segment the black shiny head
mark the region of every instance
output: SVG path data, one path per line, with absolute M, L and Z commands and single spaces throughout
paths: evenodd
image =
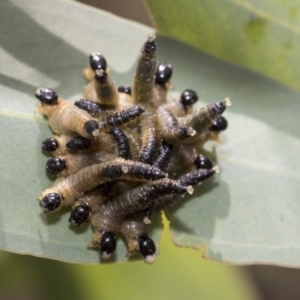
M 128 85 L 121 85 L 123 86 L 118 87 L 118 91 L 121 93 L 125 93 L 126 94 L 131 95 L 131 87 Z
M 53 157 L 48 160 L 45 167 L 46 168 L 46 172 L 51 175 L 56 175 L 63 171 L 63 170 L 67 168 L 67 164 L 66 164 L 65 160 L 59 159 L 61 158 Z
M 47 138 L 49 139 L 45 139 L 41 144 L 41 149 L 44 151 L 48 152 L 52 152 L 58 149 L 59 144 L 58 143 L 56 139 L 52 138 Z
M 107 64 L 106 60 L 102 54 L 98 53 L 94 53 L 89 56 L 90 66 L 94 71 L 98 69 L 103 69 L 105 72 L 107 68 Z
M 172 75 L 172 65 L 170 64 L 165 63 L 161 63 L 157 68 L 155 76 L 155 82 L 158 84 L 164 85 L 165 84 L 169 81 Z
M 53 211 L 58 208 L 61 204 L 62 200 L 60 195 L 56 193 L 50 193 L 46 195 L 39 204 L 43 209 L 44 213 L 47 213 Z
M 227 121 L 223 116 L 220 116 L 218 117 L 214 120 L 212 125 L 209 129 L 212 131 L 222 131 L 226 130 L 228 126 L 228 122 Z
M 73 224 L 73 225 L 77 227 L 81 225 L 82 223 L 86 222 L 89 217 L 91 209 L 87 204 L 83 204 L 78 206 L 73 209 L 69 218 L 69 222 Z
M 104 233 L 101 240 L 99 244 L 99 249 L 101 257 L 105 258 L 109 258 L 111 255 L 116 249 L 116 238 L 114 234 L 109 232 L 105 232 L 107 233 Z
M 213 165 L 211 161 L 206 157 L 202 155 L 198 155 L 195 160 L 194 162 L 194 166 L 195 165 L 197 169 L 208 169 L 208 170 L 213 168 Z
M 58 102 L 58 96 L 56 91 L 52 89 L 48 88 L 40 88 L 36 91 L 35 96 L 35 97 L 41 101 L 41 103 L 49 105 L 56 105 Z
M 140 239 L 139 244 L 139 248 L 142 255 L 147 263 L 151 263 L 153 258 L 155 258 L 156 248 L 155 244 L 151 238 L 145 236 L 141 236 Z
M 90 134 L 94 136 L 98 135 L 99 133 L 99 125 L 97 121 L 95 120 L 91 120 L 87 121 L 84 125 L 84 131 L 85 131 Z
M 188 106 L 192 105 L 198 100 L 198 96 L 196 92 L 190 89 L 185 89 L 181 95 L 180 101 L 184 106 Z

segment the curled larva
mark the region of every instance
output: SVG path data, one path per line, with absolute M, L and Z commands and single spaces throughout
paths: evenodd
M 166 142 L 173 143 L 178 141 L 183 140 L 196 134 L 196 131 L 191 127 L 184 127 L 180 126 L 178 122 L 176 117 L 165 107 L 161 106 L 157 110 L 158 117 L 160 125 L 162 139 L 166 141 Z
M 226 107 L 231 105 L 231 102 L 229 98 L 225 98 L 223 102 L 217 102 L 210 104 L 205 107 L 199 109 L 195 112 L 193 114 L 178 118 L 179 124 L 182 126 L 192 127 L 197 133 L 197 134 L 201 134 L 211 126 L 212 126 L 214 120 L 221 115 L 225 111 Z
M 71 103 L 58 97 L 57 93 L 53 90 L 48 88 L 39 88 L 36 93 L 35 96 L 41 101 L 41 105 L 38 109 L 39 111 L 48 117 L 50 127 L 54 133 L 59 134 L 70 134 L 76 132 L 84 137 L 91 138 L 99 134 L 99 126 L 97 120 L 93 119 L 89 114 L 84 111 L 79 109 Z
M 149 203 L 157 198 L 165 195 L 174 194 L 180 195 L 190 191 L 189 187 L 180 185 L 178 182 L 168 179 L 163 179 L 146 183 L 130 190 L 114 198 L 110 201 L 102 205 L 96 213 L 91 216 L 91 223 L 95 232 L 92 240 L 91 245 L 97 247 L 102 238 L 103 233 L 110 232 L 115 234 L 119 231 L 122 220 L 128 215 L 132 214 L 138 211 L 142 211 Z
M 40 200 L 40 205 L 44 212 L 49 212 L 57 209 L 63 205 L 67 206 L 73 203 L 77 199 L 81 197 L 84 192 L 91 190 L 101 183 L 123 179 L 127 180 L 140 181 L 156 180 L 168 176 L 157 168 L 146 164 L 122 159 L 119 158 L 112 161 L 105 162 L 86 167 L 60 181 L 52 188 L 45 190 L 39 198 Z

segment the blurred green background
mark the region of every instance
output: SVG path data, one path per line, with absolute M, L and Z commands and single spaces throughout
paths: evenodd
M 277 300 L 282 299 L 300 299 L 300 270 L 268 266 L 249 266 L 245 267 L 231 266 L 202 259 L 202 251 L 178 248 L 173 245 L 170 239 L 168 230 L 165 229 L 160 247 L 161 252 L 155 264 L 150 266 L 145 264 L 141 261 L 123 264 L 105 265 L 77 265 L 28 256 L 9 253 L 0 252 L 0 300 L 55 299 L 118 299 L 122 298 L 139 299 L 236 299 L 254 300 L 267 299 Z M 142 0 L 82 0 L 81 2 L 110 11 L 120 16 L 134 20 L 152 26 L 151 19 L 148 14 Z M 164 224 L 169 225 L 165 219 Z

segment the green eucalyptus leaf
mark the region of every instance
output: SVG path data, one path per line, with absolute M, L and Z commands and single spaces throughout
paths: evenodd
M 157 28 L 160 33 L 177 39 L 213 55 L 247 67 L 260 72 L 295 88 L 300 89 L 299 77 L 300 73 L 300 42 L 299 38 L 300 28 L 300 2 L 296 0 L 285 1 L 279 0 L 212 0 L 208 1 L 188 0 L 167 1 L 146 0 Z
M 298 234 L 300 228 L 298 196 L 300 192 L 299 177 L 300 163 L 298 157 L 300 150 L 298 118 L 299 102 L 298 93 L 251 71 L 222 61 L 168 38 L 157 37 L 159 60 L 172 63 L 174 67 L 173 86 L 173 97 L 186 88 L 196 89 L 202 101 L 199 105 L 221 100 L 226 96 L 230 96 L 233 103 L 225 115 L 229 122 L 229 129 L 220 135 L 220 143 L 210 142 L 205 146 L 206 154 L 212 157 L 221 170 L 214 180 L 195 188 L 195 194 L 189 198 L 180 198 L 175 206 L 166 211 L 171 221 L 171 235 L 176 244 L 187 247 L 206 247 L 206 256 L 217 260 L 235 263 L 273 263 L 294 266 L 300 266 L 300 244 Z M 49 1 L 25 0 L 21 2 L 4 0 L 0 3 L 1 61 L 0 136 L 2 144 L 0 155 L 1 160 L 0 247 L 5 250 L 20 253 L 26 253 L 60 260 L 84 263 L 99 262 L 99 257 L 96 251 L 85 249 L 93 234 L 88 225 L 76 230 L 68 225 L 68 210 L 48 215 L 43 214 L 38 206 L 37 195 L 53 184 L 45 175 L 44 166 L 47 159 L 40 151 L 40 142 L 51 135 L 46 121 L 39 115 L 33 115 L 38 102 L 33 95 L 37 87 L 48 86 L 56 89 L 62 97 L 73 100 L 80 97 L 85 81 L 81 70 L 87 66 L 89 53 L 100 51 L 107 58 L 115 84 L 130 83 L 138 51 L 151 29 L 69 1 Z M 157 242 L 162 230 L 159 220 L 153 220 L 151 235 Z M 115 261 L 125 260 L 126 246 L 119 240 Z

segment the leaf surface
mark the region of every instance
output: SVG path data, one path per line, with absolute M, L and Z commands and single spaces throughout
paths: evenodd
M 204 148 L 220 167 L 221 171 L 214 180 L 196 188 L 196 192 L 190 199 L 184 198 L 166 212 L 171 222 L 172 237 L 177 245 L 195 247 L 206 246 L 206 256 L 217 260 L 234 263 L 272 263 L 300 267 L 299 215 L 300 211 L 299 197 L 300 191 L 300 162 L 298 158 L 300 151 L 298 116 L 299 106 L 298 93 L 258 74 L 215 58 L 168 38 L 157 37 L 159 60 L 172 63 L 174 67 L 173 86 L 173 98 L 186 88 L 196 89 L 202 99 L 198 106 L 220 100 L 229 95 L 233 103 L 225 115 L 229 122 L 229 129 L 220 135 L 220 143 L 211 142 Z M 147 34 L 151 29 L 69 1 L 44 1 L 38 5 L 34 0 L 0 2 L 0 31 L 3 38 L 0 51 L 1 59 L 0 137 L 2 142 L 0 155 L 1 159 L 0 246 L 4 250 L 81 263 L 99 263 L 99 257 L 96 251 L 86 249 L 93 232 L 86 226 L 77 231 L 68 226 L 68 214 L 66 210 L 49 215 L 42 214 L 38 206 L 37 195 L 53 184 L 45 175 L 44 166 L 47 159 L 40 151 L 40 142 L 51 135 L 46 121 L 34 113 L 37 103 L 33 95 L 37 87 L 46 86 L 54 88 L 65 98 L 73 100 L 80 97 L 85 81 L 81 72 L 88 64 L 88 54 L 100 50 L 106 57 L 117 85 L 131 82 L 134 65 L 138 52 Z M 125 261 L 125 245 L 119 240 L 115 261 Z M 156 219 L 151 236 L 158 242 L 161 231 L 161 226 Z
M 208 1 L 186 0 L 179 0 L 175 3 L 171 0 L 161 1 L 147 0 L 148 6 L 157 28 L 160 33 L 177 39 L 213 55 L 263 73 L 270 77 L 278 80 L 299 90 L 300 84 L 298 79 L 300 74 L 300 4 L 298 0 L 283 1 L 279 0 L 214 0 Z

